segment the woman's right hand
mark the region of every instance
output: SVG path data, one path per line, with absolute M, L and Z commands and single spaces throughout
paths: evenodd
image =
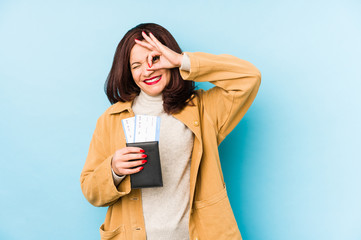
M 136 173 L 142 170 L 144 166 L 140 166 L 147 162 L 148 161 L 144 159 L 148 156 L 144 154 L 144 150 L 140 148 L 136 147 L 126 147 L 116 151 L 113 156 L 111 163 L 111 166 L 114 172 L 118 175 L 128 175 Z
M 174 51 L 161 43 L 152 33 L 149 33 L 149 37 L 143 30 L 142 35 L 145 40 L 141 41 L 135 38 L 135 42 L 141 46 L 150 50 L 147 61 L 149 66 L 148 71 L 153 71 L 161 69 L 169 69 L 173 68 L 180 67 L 182 63 L 183 55 Z

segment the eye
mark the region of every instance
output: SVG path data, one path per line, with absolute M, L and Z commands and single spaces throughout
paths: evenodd
M 160 59 L 160 56 L 154 56 L 152 59 L 153 63 L 154 62 Z

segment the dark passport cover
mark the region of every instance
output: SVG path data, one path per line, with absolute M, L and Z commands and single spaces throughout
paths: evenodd
M 150 141 L 148 142 L 126 143 L 127 147 L 138 147 L 142 148 L 147 156 L 146 161 L 148 162 L 143 165 L 144 168 L 140 172 L 130 175 L 131 183 L 131 188 L 138 188 L 161 187 L 163 186 L 160 158 L 158 145 L 158 141 Z

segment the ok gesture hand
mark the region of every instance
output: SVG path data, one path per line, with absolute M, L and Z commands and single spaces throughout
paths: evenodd
M 150 50 L 147 60 L 149 68 L 148 70 L 152 70 L 167 69 L 179 67 L 181 66 L 183 55 L 176 52 L 170 49 L 164 45 L 151 33 L 149 33 L 149 37 L 143 30 L 142 35 L 145 41 L 141 41 L 135 38 L 136 43 Z

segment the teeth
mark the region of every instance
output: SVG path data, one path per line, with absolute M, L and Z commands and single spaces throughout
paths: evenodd
M 159 77 L 149 80 L 144 81 L 148 83 L 149 83 L 157 81 L 160 79 L 160 75 Z

